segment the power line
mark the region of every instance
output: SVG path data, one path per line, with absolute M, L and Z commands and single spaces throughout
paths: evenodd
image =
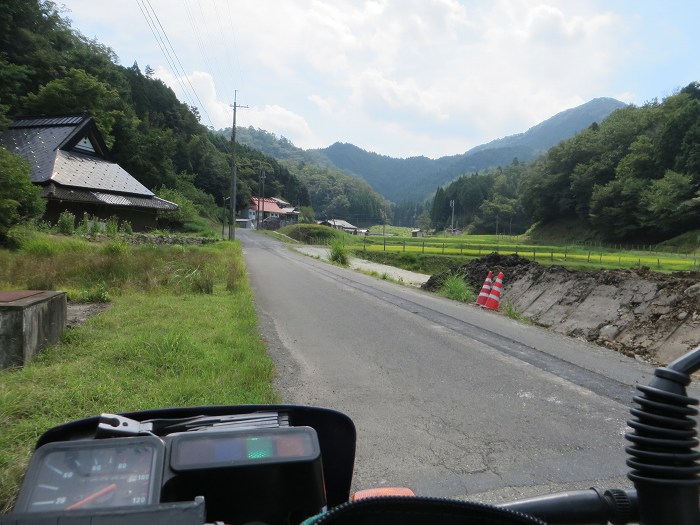
M 185 72 L 184 68 L 177 54 L 168 37 L 166 32 L 161 23 L 155 11 L 151 5 L 149 0 L 145 0 L 151 9 L 167 41 L 167 42 L 171 49 L 176 60 L 180 67 L 181 72 L 191 89 L 201 109 L 206 116 L 210 124 L 214 127 L 212 122 L 204 106 L 198 96 L 196 91 L 192 85 L 190 81 L 189 77 Z
M 149 0 L 136 0 L 151 30 L 175 75 L 184 95 L 188 100 L 191 107 L 195 107 L 192 96 L 198 103 L 199 107 L 213 128 L 213 123 L 191 82 L 166 32 Z M 180 78 L 184 78 L 189 87 L 189 91 Z

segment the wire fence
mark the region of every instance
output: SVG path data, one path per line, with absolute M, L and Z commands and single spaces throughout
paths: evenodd
M 697 253 L 671 253 L 652 250 L 655 246 L 649 245 L 649 251 L 603 248 L 599 249 L 579 245 L 569 246 L 546 246 L 522 245 L 515 243 L 472 243 L 460 241 L 412 238 L 410 239 L 385 236 L 368 236 L 353 241 L 351 245 L 366 251 L 375 251 L 417 253 L 429 255 L 442 255 L 463 256 L 467 258 L 477 258 L 495 252 L 504 255 L 514 254 L 544 264 L 561 264 L 567 266 L 578 266 L 596 268 L 635 268 L 646 267 L 659 271 L 687 271 L 700 269 L 700 260 Z M 313 244 L 328 244 L 328 239 L 321 240 L 315 239 Z

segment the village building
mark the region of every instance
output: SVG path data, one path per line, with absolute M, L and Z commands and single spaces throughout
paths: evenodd
M 262 198 L 257 196 L 253 196 L 249 205 L 242 213 L 242 218 L 250 221 L 251 225 L 255 228 L 270 229 L 277 229 L 284 226 L 297 223 L 300 212 L 288 202 L 283 199 L 276 197 L 268 197 Z
M 329 219 L 321 221 L 317 221 L 317 224 L 327 226 L 353 234 L 358 234 L 358 227 L 353 225 L 348 222 L 344 220 L 336 219 Z
M 128 221 L 135 231 L 157 228 L 158 212 L 177 209 L 177 204 L 159 198 L 120 166 L 111 161 L 108 149 L 92 117 L 86 116 L 66 116 L 62 117 L 23 118 L 14 121 L 0 136 L 0 146 L 29 160 L 32 166 L 30 177 L 33 183 L 42 187 L 47 203 L 44 219 L 55 224 L 62 212 L 69 211 L 79 220 L 86 214 L 104 220 L 114 217 L 121 221 Z

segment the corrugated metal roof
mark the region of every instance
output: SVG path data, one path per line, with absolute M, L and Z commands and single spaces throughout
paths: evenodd
M 103 192 L 114 192 L 135 194 L 145 196 L 153 196 L 154 194 L 117 164 L 89 155 L 72 151 L 58 150 L 51 179 L 61 185 L 94 189 Z
M 52 127 L 55 126 L 70 126 L 74 127 L 90 117 L 83 116 L 63 116 L 61 117 L 38 118 L 36 117 L 19 119 L 12 122 L 8 129 L 21 128 Z
M 133 207 L 164 210 L 173 210 L 177 209 L 177 205 L 169 201 L 155 197 L 145 197 L 125 195 L 119 195 L 109 194 L 77 188 L 68 188 L 51 185 L 44 188 L 44 196 L 50 196 L 55 199 L 73 202 L 83 202 L 123 207 Z
M 263 205 L 265 213 L 270 214 L 286 214 L 277 204 L 272 198 L 266 198 L 262 199 L 258 197 L 251 197 L 252 203 L 252 208 L 257 210 L 258 208 L 262 211 Z

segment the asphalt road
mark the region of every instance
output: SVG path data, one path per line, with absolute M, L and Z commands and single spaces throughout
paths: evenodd
M 494 502 L 564 489 L 628 487 L 624 434 L 635 382 L 648 383 L 653 367 L 608 350 L 515 322 L 501 315 L 345 269 L 293 252 L 285 245 L 253 232 L 236 230 L 242 242 L 262 332 L 278 370 L 277 382 L 284 402 L 329 407 L 347 413 L 354 421 L 359 432 L 354 487 L 409 486 L 422 495 L 471 498 Z

